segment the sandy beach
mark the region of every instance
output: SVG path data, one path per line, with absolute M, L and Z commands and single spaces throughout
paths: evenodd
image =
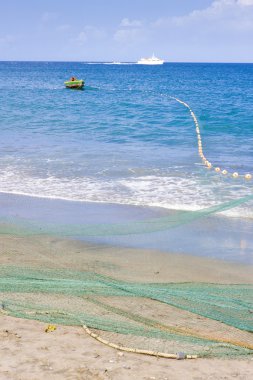
M 1 379 L 39 380 L 44 379 L 130 379 L 134 378 L 141 379 L 177 380 L 186 379 L 251 379 L 253 373 L 252 366 L 252 356 L 238 359 L 212 358 L 201 358 L 189 360 L 180 360 L 166 359 L 122 352 L 104 345 L 88 335 L 82 327 L 55 325 L 57 330 L 45 333 L 48 323 L 12 317 L 2 306 L 0 317 L 0 374 Z M 163 253 L 141 249 L 119 248 L 45 236 L 19 237 L 8 236 L 1 236 L 1 253 L 0 262 L 2 267 L 35 268 L 64 269 L 97 271 L 96 273 L 127 281 L 143 281 L 152 283 L 203 282 L 226 284 L 253 284 L 251 266 L 189 255 Z M 172 307 L 159 304 L 153 305 L 151 300 L 143 300 L 141 305 L 133 300 L 130 302 L 113 298 L 110 304 L 120 306 L 127 310 L 153 318 L 155 314 L 159 314 L 159 320 L 174 326 L 184 326 L 186 319 L 188 328 L 197 329 L 202 334 L 210 334 L 218 339 L 225 335 L 233 334 L 234 328 L 226 326 L 219 331 L 221 325 L 215 321 L 209 320 L 207 325 L 205 318 L 196 317 L 192 313 L 180 311 Z M 241 332 L 239 338 L 252 343 L 251 333 Z M 28 294 L 12 295 L 16 300 L 29 298 Z M 10 293 L 1 293 L 2 299 L 12 297 Z M 110 338 L 117 340 L 111 333 Z M 40 302 L 45 302 L 41 295 Z M 175 350 L 172 344 L 171 351 Z
M 133 378 L 147 380 L 180 380 L 184 379 L 195 380 L 228 380 L 232 379 L 243 380 L 251 380 L 253 372 L 253 359 L 242 360 L 200 359 L 184 361 L 165 359 L 127 353 L 123 353 L 103 345 L 87 335 L 82 328 L 57 326 L 57 330 L 50 333 L 43 332 L 47 326 L 43 323 L 1 316 L 0 335 L 1 340 L 0 349 L 0 377 L 4 380 L 40 380 L 45 379 L 60 380 L 64 379 L 89 380 L 128 380 Z
M 253 29 L 253 0 L 123 1 L 117 0 L 71 1 L 52 1 L 11 0 L 1 1 L 0 52 L 0 380 L 253 380 Z

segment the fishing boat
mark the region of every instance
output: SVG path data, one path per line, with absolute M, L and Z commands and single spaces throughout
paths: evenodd
M 64 83 L 66 87 L 66 88 L 77 89 L 81 89 L 83 88 L 85 84 L 84 80 L 79 80 L 73 77 L 69 81 L 65 81 Z
M 137 61 L 137 64 L 154 65 L 160 65 L 164 63 L 164 60 L 157 58 L 153 53 L 152 57 L 148 58 L 141 58 L 141 59 Z

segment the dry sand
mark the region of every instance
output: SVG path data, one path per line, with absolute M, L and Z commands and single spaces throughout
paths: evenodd
M 103 345 L 87 335 L 82 328 L 58 326 L 56 331 L 49 333 L 44 332 L 47 325 L 40 322 L 18 319 L 7 316 L 1 316 L 0 323 L 0 379 L 31 380 L 61 380 L 65 379 L 74 380 L 98 380 L 102 379 L 123 380 L 127 379 L 180 380 L 228 380 L 232 379 L 243 380 L 251 380 L 253 376 L 253 359 L 241 360 L 201 359 L 182 361 L 165 359 L 121 352 Z
M 0 318 L 0 379 L 30 380 L 53 379 L 57 380 L 72 379 L 113 379 L 122 380 L 126 379 L 181 380 L 187 379 L 204 380 L 223 380 L 228 379 L 249 380 L 253 378 L 253 359 L 213 359 L 179 360 L 164 359 L 135 354 L 123 353 L 102 344 L 93 339 L 80 327 L 57 326 L 56 331 L 45 333 L 46 324 L 36 321 L 18 319 L 1 313 Z M 239 264 L 228 263 L 216 260 L 185 255 L 170 254 L 141 250 L 108 247 L 47 237 L 20 237 L 6 236 L 1 238 L 0 264 L 28 267 L 47 268 L 70 268 L 74 270 L 86 270 L 93 271 L 124 280 L 166 282 L 188 281 L 224 283 L 253 283 L 252 267 Z M 215 321 L 213 326 L 215 330 Z

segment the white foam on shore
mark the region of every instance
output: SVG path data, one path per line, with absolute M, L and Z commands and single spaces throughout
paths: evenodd
M 0 192 L 44 198 L 59 199 L 73 201 L 106 203 L 158 207 L 169 209 L 193 211 L 224 203 L 232 199 L 237 199 L 249 195 L 249 189 L 246 187 L 224 187 L 224 183 L 218 182 L 211 187 L 208 181 L 200 183 L 194 175 L 184 178 L 174 175 L 170 176 L 148 175 L 131 176 L 123 179 L 117 178 L 110 179 L 106 178 L 81 177 L 73 178 L 59 178 L 52 176 L 43 178 L 25 175 L 20 172 L 7 170 L 0 173 Z M 222 213 L 231 217 L 253 218 L 252 208 L 246 204 Z

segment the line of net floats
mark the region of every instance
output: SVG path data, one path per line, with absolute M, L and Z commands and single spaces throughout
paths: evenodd
M 229 173 L 226 169 L 223 169 L 223 170 L 219 167 L 213 167 L 212 163 L 206 158 L 203 152 L 201 135 L 199 126 L 198 121 L 194 113 L 188 104 L 177 98 L 173 97 L 170 97 L 173 99 L 182 104 L 187 108 L 189 109 L 192 118 L 193 118 L 196 128 L 197 137 L 198 141 L 198 149 L 199 155 L 201 158 L 205 166 L 209 169 L 214 169 L 216 173 L 220 173 L 225 176 L 230 174 Z M 232 172 L 232 177 L 235 178 L 241 177 L 245 179 L 246 180 L 250 180 L 253 178 L 252 174 L 248 173 L 244 175 L 240 175 L 238 172 L 234 172 L 233 174 Z

